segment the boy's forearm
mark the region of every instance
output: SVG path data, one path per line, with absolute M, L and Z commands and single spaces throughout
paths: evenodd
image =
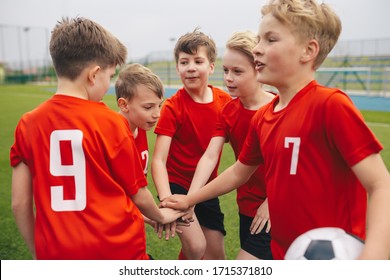
M 197 165 L 194 176 L 193 176 L 190 188 L 188 194 L 198 190 L 204 186 L 208 181 L 213 171 L 216 167 L 226 138 L 219 136 L 212 137 L 206 150 L 200 159 Z
M 34 259 L 36 258 L 35 253 L 35 239 L 34 237 L 35 219 L 32 205 L 27 205 L 27 206 L 23 208 L 19 207 L 14 207 L 13 212 L 17 226 L 24 240 L 32 255 Z
M 364 250 L 360 258 L 367 259 L 389 259 L 390 255 L 390 221 L 387 214 L 390 213 L 390 175 L 380 155 L 381 154 L 372 154 L 351 167 L 353 171 L 367 191 L 369 196 L 367 211 L 367 233 Z
M 202 157 L 198 164 L 193 178 L 191 184 L 188 194 L 192 193 L 198 190 L 204 186 L 207 182 L 209 179 L 211 174 L 215 167 L 217 163 L 217 158 Z
M 226 193 L 233 187 L 229 187 L 230 185 L 228 180 L 229 174 L 224 172 L 213 180 L 200 189 L 191 193 L 187 193 L 188 201 L 190 206 L 193 206 L 201 202 L 215 198 L 221 195 Z
M 143 215 L 150 219 L 158 222 L 162 220 L 164 218 L 159 210 L 159 209 L 154 200 L 152 195 L 149 190 L 145 186 L 144 188 L 140 188 L 136 194 L 132 196 L 132 199 Z
M 165 165 L 154 161 L 153 163 L 152 161 L 151 172 L 152 176 L 158 195 L 160 200 L 162 200 L 167 197 L 168 197 L 172 194 L 171 193 L 169 185 L 168 174 Z
M 19 228 L 22 233 L 24 239 L 32 255 L 33 259 L 36 259 L 35 240 L 35 233 L 34 235 L 35 229 L 34 231 L 35 225 L 35 218 L 33 214 L 31 216 L 33 217 L 29 218 L 27 223 L 18 223 Z
M 256 166 L 246 166 L 241 163 L 237 161 L 237 162 L 228 168 L 218 176 L 199 190 L 187 195 L 190 206 L 193 206 L 199 203 L 219 196 L 227 193 L 237 188 L 241 185 L 246 182 L 256 169 Z
M 374 259 L 383 259 L 388 260 L 390 257 L 390 221 L 388 217 L 388 213 L 390 213 L 390 206 L 389 202 L 390 196 L 390 189 L 388 188 L 376 189 L 371 195 L 368 203 L 367 220 L 367 228 L 366 249 L 364 253 L 363 258 Z M 375 252 L 373 256 L 371 252 Z
M 36 258 L 35 247 L 35 214 L 33 206 L 33 195 L 31 174 L 27 165 L 22 162 L 13 168 L 12 173 L 12 211 L 17 225 L 19 230 L 31 253 L 34 259 Z

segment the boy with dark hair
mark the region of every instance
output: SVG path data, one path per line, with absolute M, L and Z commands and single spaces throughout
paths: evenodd
M 231 98 L 229 94 L 218 88 L 208 85 L 209 75 L 213 74 L 216 55 L 216 47 L 214 42 L 210 37 L 199 31 L 195 30 L 182 36 L 177 42 L 174 51 L 176 62 L 176 68 L 184 87 L 178 90 L 175 95 L 165 101 L 161 112 L 161 116 L 155 130 L 157 135 L 152 163 L 152 175 L 161 201 L 173 193 L 187 194 L 192 192 L 190 186 L 197 164 L 207 147 L 220 112 L 222 108 Z M 179 255 L 179 259 L 225 259 L 224 244 L 225 231 L 223 221 L 224 217 L 221 211 L 218 198 L 199 204 L 195 208 L 194 222 L 188 227 L 180 229 L 184 231 L 179 235 L 182 245 L 182 249 Z M 217 175 L 218 164 L 212 173 L 210 180 Z M 186 217 L 191 218 L 192 214 Z

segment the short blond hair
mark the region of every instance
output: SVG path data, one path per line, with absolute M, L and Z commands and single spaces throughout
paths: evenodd
M 257 35 L 253 32 L 248 30 L 246 31 L 240 31 L 234 32 L 230 38 L 228 40 L 226 44 L 226 48 L 229 49 L 237 51 L 241 53 L 248 58 L 249 61 L 254 64 L 254 57 L 253 52 L 252 52 L 257 43 Z
M 130 100 L 135 96 L 137 87 L 139 85 L 143 85 L 155 93 L 157 97 L 162 98 L 164 93 L 164 88 L 162 83 L 159 77 L 155 74 L 148 68 L 142 65 L 137 63 L 132 63 L 134 64 L 129 64 L 123 67 L 119 73 L 118 78 L 115 84 L 116 99 L 123 98 Z
M 317 57 L 314 63 L 314 68 L 317 69 L 322 63 L 333 48 L 337 41 L 341 32 L 342 27 L 340 19 L 330 6 L 324 3 L 318 4 L 316 0 L 270 0 L 270 2 L 262 8 L 261 12 L 263 16 L 270 14 L 282 23 L 289 27 L 291 31 L 295 34 L 298 40 L 302 41 L 314 39 L 318 42 L 320 49 Z

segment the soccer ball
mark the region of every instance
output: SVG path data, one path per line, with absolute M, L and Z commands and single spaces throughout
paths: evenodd
M 310 230 L 297 237 L 290 246 L 287 251 L 285 257 L 286 260 L 349 260 L 356 259 L 362 251 L 364 244 L 362 240 L 355 236 L 346 232 L 342 228 L 328 227 L 323 227 Z

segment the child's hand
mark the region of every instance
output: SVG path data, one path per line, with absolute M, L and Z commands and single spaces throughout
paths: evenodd
M 266 201 L 260 205 L 254 218 L 250 227 L 251 234 L 257 234 L 261 232 L 265 225 L 267 225 L 266 230 L 267 233 L 269 233 L 271 228 L 271 222 L 269 217 L 268 204 L 268 200 L 264 200 Z
M 186 210 L 190 208 L 190 206 L 186 195 L 182 195 L 177 194 L 173 195 L 172 195 L 164 199 L 160 204 L 161 207 L 165 207 L 180 210 Z
M 167 208 L 160 208 L 160 211 L 163 213 L 164 217 L 163 223 L 155 223 L 154 227 L 155 231 L 160 239 L 162 238 L 164 230 L 165 232 L 165 240 L 169 240 L 169 239 L 174 237 L 176 232 L 177 233 L 182 233 L 182 231 L 176 227 L 179 226 L 188 226 L 190 225 L 189 221 L 181 219 L 185 214 L 186 216 L 186 212 Z
M 194 213 L 194 207 L 195 206 L 191 207 L 186 211 L 188 213 L 179 219 L 179 220 L 183 221 L 185 223 L 189 223 L 194 221 L 194 218 L 193 218 L 195 214 Z

